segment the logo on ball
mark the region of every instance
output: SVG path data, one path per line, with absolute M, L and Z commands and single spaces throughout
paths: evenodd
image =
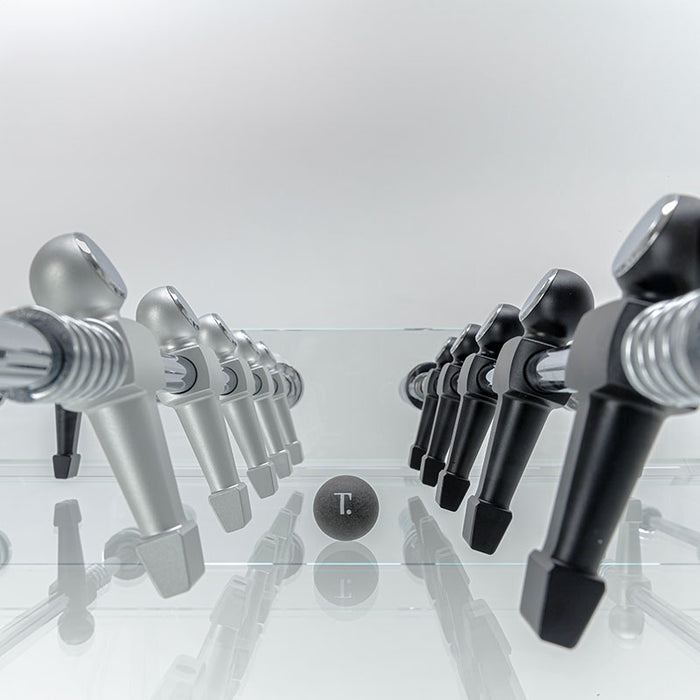
M 352 493 L 348 492 L 337 492 L 333 495 L 339 497 L 339 509 L 340 515 L 351 515 L 353 510 L 345 507 L 345 500 L 346 496 L 351 502 L 352 498 Z

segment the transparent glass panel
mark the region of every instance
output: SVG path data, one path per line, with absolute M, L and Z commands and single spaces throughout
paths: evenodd
M 162 408 L 183 502 L 196 515 L 206 558 L 206 575 L 187 593 L 164 601 L 134 563 L 134 580 L 119 580 L 103 561 L 105 545 L 134 523 L 87 425 L 82 436 L 83 463 L 79 477 L 62 483 L 50 478 L 54 436 L 52 407 L 5 405 L 0 410 L 3 445 L 0 482 L 0 668 L 3 698 L 357 698 L 536 698 L 666 698 L 696 698 L 700 656 L 700 475 L 696 442 L 697 416 L 670 419 L 633 496 L 657 511 L 652 531 L 625 531 L 639 543 L 620 559 L 616 537 L 602 567 L 609 589 L 578 647 L 569 651 L 539 641 L 518 612 L 527 554 L 543 542 L 571 417 L 563 410 L 552 416 L 513 503 L 515 519 L 496 554 L 490 557 L 471 551 L 461 537 L 463 513 L 439 510 L 432 491 L 405 465 L 419 413 L 399 398 L 399 381 L 412 366 L 433 356 L 449 330 L 252 331 L 301 371 L 305 381 L 305 395 L 293 412 L 307 458 L 268 500 L 251 494 L 253 519 L 241 532 L 224 534 L 207 502 L 208 490 L 172 412 Z M 326 478 L 349 471 L 371 482 L 381 503 L 378 524 L 356 544 L 336 543 L 320 531 L 312 515 L 313 496 Z M 80 521 L 72 524 L 83 556 L 57 551 L 56 505 L 73 498 L 80 507 Z M 294 493 L 304 497 L 292 536 L 274 530 L 276 519 Z M 426 511 L 422 529 L 406 511 L 419 499 Z

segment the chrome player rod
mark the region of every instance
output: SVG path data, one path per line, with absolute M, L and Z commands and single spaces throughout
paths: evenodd
M 534 356 L 526 368 L 527 378 L 535 390 L 545 393 L 564 393 L 572 391 L 565 383 L 566 367 L 571 349 L 567 348 L 545 351 Z M 483 378 L 487 388 L 492 389 L 493 377 L 495 372 L 495 368 L 489 371 Z
M 620 363 L 628 381 L 642 396 L 662 406 L 687 407 L 696 405 L 700 400 L 700 290 L 695 290 L 687 294 L 649 306 L 636 317 L 626 330 L 620 349 Z M 566 391 L 565 376 L 570 350 L 564 348 L 543 353 L 534 357 L 527 369 L 529 382 L 536 388 L 548 392 Z
M 530 383 L 538 390 L 545 392 L 569 392 L 564 379 L 570 348 L 565 348 L 556 350 L 543 352 L 533 358 L 527 370 Z M 423 401 L 425 394 L 425 387 L 428 371 L 414 376 L 410 382 L 402 382 L 401 389 L 402 398 L 407 401 L 412 397 L 419 401 Z M 493 378 L 496 369 L 492 368 L 481 377 L 480 381 L 485 389 L 492 390 Z
M 50 382 L 56 375 L 59 364 L 56 360 L 55 353 L 48 339 L 36 329 L 27 324 L 0 316 L 0 377 L 0 392 L 22 386 L 37 388 Z
M 623 370 L 629 382 L 640 394 L 659 405 L 680 407 L 697 405 L 700 400 L 700 290 L 695 290 L 683 296 L 659 302 L 648 307 L 635 318 L 626 331 L 620 351 L 620 359 Z M 544 393 L 554 393 L 572 391 L 565 383 L 566 369 L 570 353 L 569 347 L 543 352 L 533 357 L 526 369 L 528 380 L 533 388 Z M 418 374 L 404 390 L 422 400 L 425 374 Z M 482 379 L 486 388 L 491 389 L 494 370 L 490 370 Z
M 50 384 L 60 372 L 63 365 L 62 351 L 52 340 L 30 324 L 18 320 L 0 316 L 0 395 L 16 389 L 24 389 L 32 392 Z M 161 354 L 165 376 L 165 390 L 174 394 L 183 393 L 190 389 L 196 380 L 196 372 L 191 362 L 184 358 L 169 354 Z M 224 394 L 234 389 L 236 379 L 222 369 L 225 382 Z
M 567 387 L 565 381 L 566 367 L 570 352 L 569 348 L 556 349 L 558 350 L 546 351 L 535 356 L 527 369 L 527 379 L 537 390 L 555 393 L 570 391 Z

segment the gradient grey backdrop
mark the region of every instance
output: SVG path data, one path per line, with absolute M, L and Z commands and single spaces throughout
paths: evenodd
M 121 270 L 132 293 L 126 308 L 132 312 L 140 296 L 155 285 L 174 282 L 198 310 L 216 307 L 234 325 L 249 327 L 313 327 L 458 326 L 482 319 L 497 300 L 519 303 L 548 266 L 569 266 L 587 277 L 601 300 L 615 294 L 609 264 L 624 234 L 652 201 L 670 189 L 700 194 L 700 6 L 697 2 L 389 0 L 232 0 L 212 2 L 18 1 L 0 3 L 0 229 L 4 244 L 0 296 L 2 308 L 28 301 L 27 268 L 34 251 L 50 235 L 79 229 L 97 238 Z

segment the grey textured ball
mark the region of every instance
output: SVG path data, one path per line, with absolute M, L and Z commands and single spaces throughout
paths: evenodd
M 328 536 L 341 541 L 355 540 L 364 536 L 374 527 L 379 514 L 379 501 L 373 488 L 364 480 L 352 475 L 341 475 L 330 479 L 321 486 L 316 494 L 313 505 L 314 518 L 320 529 Z

